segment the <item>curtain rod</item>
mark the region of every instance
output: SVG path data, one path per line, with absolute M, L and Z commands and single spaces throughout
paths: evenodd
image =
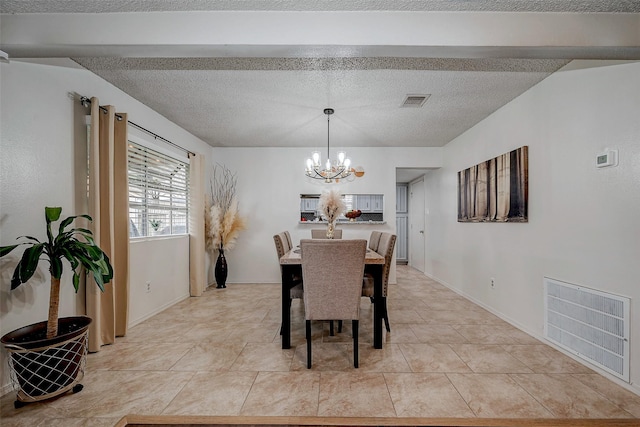
M 152 136 L 156 139 L 158 139 L 179 149 L 191 155 L 196 154 L 189 150 L 174 143 L 141 126 L 133 122 L 128 120 L 127 123 L 132 126 Z M 83 106 L 88 107 L 91 103 L 91 99 L 84 96 L 80 96 L 80 101 Z M 116 119 L 120 121 L 124 118 L 120 114 L 115 114 Z M 103 106 L 99 106 L 100 110 L 106 113 L 107 109 Z

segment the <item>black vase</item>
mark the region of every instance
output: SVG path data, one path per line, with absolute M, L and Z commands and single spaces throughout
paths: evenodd
M 226 281 L 228 272 L 226 259 L 224 255 L 224 251 L 221 247 L 219 250 L 219 255 L 217 259 L 214 272 L 217 285 L 216 288 L 226 288 Z

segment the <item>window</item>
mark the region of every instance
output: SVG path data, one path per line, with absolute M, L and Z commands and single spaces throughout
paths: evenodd
M 182 234 L 188 233 L 188 199 L 189 177 L 189 164 L 130 141 L 129 140 L 128 154 L 129 204 L 130 237 L 156 236 Z

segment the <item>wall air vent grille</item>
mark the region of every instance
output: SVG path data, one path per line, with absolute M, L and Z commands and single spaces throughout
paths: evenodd
M 425 95 L 407 95 L 401 105 L 402 108 L 419 108 L 423 106 L 426 101 L 430 96 L 430 93 Z
M 546 338 L 568 351 L 629 383 L 629 339 L 630 299 L 566 283 L 544 277 L 545 315 L 544 333 Z

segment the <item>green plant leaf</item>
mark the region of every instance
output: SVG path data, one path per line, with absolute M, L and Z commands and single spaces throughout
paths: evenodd
M 73 285 L 76 293 L 78 292 L 79 288 L 79 282 L 80 278 L 77 272 L 77 271 L 74 270 L 73 279 Z
M 57 221 L 60 217 L 62 211 L 62 207 L 45 207 L 45 215 L 47 223 L 49 223 Z
M 20 286 L 22 283 L 19 276 L 20 270 L 20 264 L 19 262 L 15 269 L 11 280 L 11 290 L 13 290 Z
M 63 271 L 63 265 L 61 259 L 57 257 L 50 257 L 50 263 L 51 261 L 50 270 L 51 274 L 54 278 L 59 279 L 61 278 Z
M 72 269 L 75 271 L 79 265 L 78 261 L 73 255 L 67 247 L 63 247 L 59 250 L 61 250 L 62 254 L 68 261 L 71 265 Z
M 32 277 L 36 270 L 39 263 L 39 259 L 44 249 L 44 244 L 40 244 L 31 246 L 24 251 L 22 258 L 16 268 L 19 268 L 19 279 L 23 284 Z
M 25 239 L 31 240 L 35 242 L 40 243 L 39 239 L 36 238 L 31 236 L 22 236 L 18 237 L 18 239 L 23 238 L 27 238 Z
M 15 244 L 17 245 L 13 245 L 0 247 L 0 257 L 2 257 L 8 254 L 12 251 L 17 247 L 21 245 L 19 244 Z
M 61 207 L 45 207 L 46 230 L 47 232 L 48 242 L 53 245 L 53 235 L 51 229 L 51 223 L 58 220 L 60 216 L 62 209 Z

